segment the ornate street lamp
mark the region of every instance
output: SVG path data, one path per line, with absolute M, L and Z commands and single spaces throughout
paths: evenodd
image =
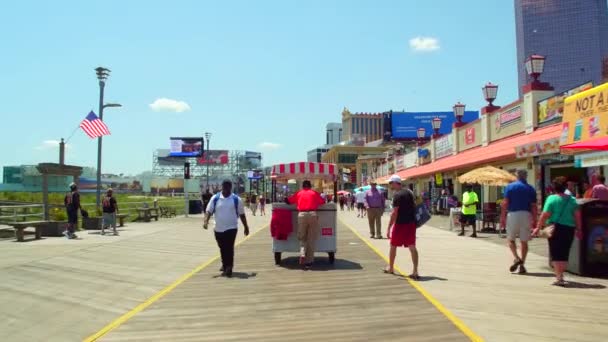
M 525 61 L 525 67 L 528 74 L 530 76 L 533 78 L 533 82 L 538 82 L 538 79 L 543 72 L 544 71 L 545 57 L 540 55 L 532 55 Z
M 492 112 L 496 110 L 501 107 L 493 105 L 493 101 L 497 98 L 498 85 L 493 84 L 489 81 L 482 89 L 485 100 L 489 103 L 488 104 L 487 106 L 483 108 L 482 112 L 483 114 L 487 114 Z
M 424 143 L 426 131 L 425 128 L 422 127 L 417 129 L 417 133 L 418 141 L 419 145 L 422 145 Z
M 461 126 L 464 125 L 463 121 L 463 118 L 465 110 L 465 105 L 459 102 L 453 106 L 453 111 L 456 121 L 454 125 L 456 128 Z
M 436 117 L 432 119 L 432 125 L 434 132 L 433 138 L 437 139 L 440 135 L 439 130 L 440 130 L 442 121 L 441 118 L 437 117 Z

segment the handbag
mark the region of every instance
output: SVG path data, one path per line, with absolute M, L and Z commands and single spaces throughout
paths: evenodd
M 555 228 L 555 223 L 552 223 L 552 224 L 540 230 L 539 235 L 539 237 L 548 239 L 552 238 L 555 232 L 556 226 Z M 570 200 L 570 196 L 568 196 L 568 198 L 562 206 L 560 214 L 557 220 L 555 221 L 559 221 L 563 215 L 563 212 L 566 206 Z
M 416 228 L 419 228 L 429 221 L 431 217 L 431 214 L 423 200 L 420 204 L 416 205 L 415 201 L 414 200 L 415 212 L 415 218 Z M 414 195 L 413 191 L 412 191 L 408 189 L 413 199 L 415 199 L 415 195 Z

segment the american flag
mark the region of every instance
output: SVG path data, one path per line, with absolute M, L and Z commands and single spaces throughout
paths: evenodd
M 106 135 L 110 135 L 110 131 L 103 121 L 99 119 L 99 118 L 92 110 L 85 118 L 81 123 L 80 126 L 83 130 L 90 138 L 94 138 L 99 137 Z

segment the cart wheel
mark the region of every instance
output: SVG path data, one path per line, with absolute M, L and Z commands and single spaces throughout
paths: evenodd
M 281 252 L 276 252 L 274 253 L 275 265 L 280 265 L 281 261 Z
M 329 252 L 328 255 L 329 259 L 329 263 L 333 265 L 335 261 L 335 252 Z

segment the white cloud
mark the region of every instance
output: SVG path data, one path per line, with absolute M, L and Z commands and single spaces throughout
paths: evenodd
M 418 52 L 429 52 L 436 51 L 440 49 L 439 40 L 433 37 L 424 37 L 421 36 L 410 39 L 409 44 L 411 49 Z
M 174 112 L 179 113 L 191 110 L 191 108 L 187 102 L 181 101 L 165 98 L 159 98 L 149 105 L 151 109 L 157 112 Z
M 45 140 L 39 145 L 34 148 L 37 150 L 47 150 L 58 149 L 60 141 L 56 140 Z M 66 150 L 72 148 L 72 146 L 68 144 L 65 145 Z
M 258 143 L 258 147 L 261 149 L 268 150 L 275 150 L 280 148 L 281 146 L 280 144 L 269 142 L 263 142 L 259 144 Z

